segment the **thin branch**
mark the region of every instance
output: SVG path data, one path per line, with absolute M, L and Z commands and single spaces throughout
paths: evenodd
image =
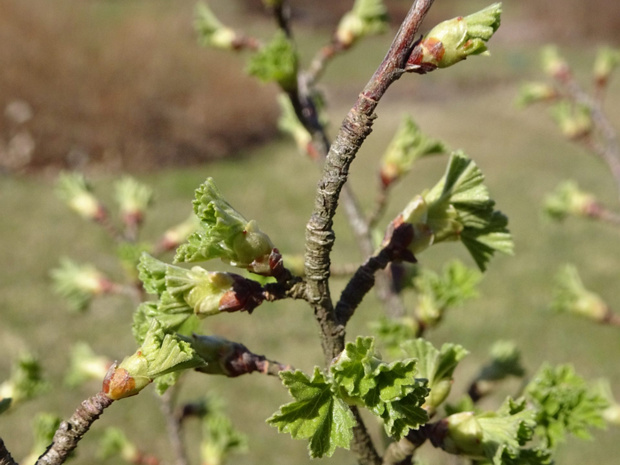
M 159 396 L 160 404 L 160 408 L 165 418 L 169 441 L 172 449 L 175 465 L 188 465 L 188 461 L 182 437 L 181 424 L 175 414 L 174 405 L 174 398 L 177 391 L 176 385 L 167 390 L 163 395 Z
M 65 462 L 70 453 L 76 448 L 79 442 L 89 429 L 92 424 L 101 416 L 105 408 L 109 407 L 114 402 L 105 393 L 99 392 L 94 396 L 82 402 L 68 421 L 63 421 L 54 435 L 53 442 L 44 453 L 40 456 L 35 465 L 59 465 Z
M 1 437 L 0 440 L 0 465 L 17 465 L 17 464 L 12 457 L 10 453 L 6 447 Z
M 351 444 L 351 449 L 356 455 L 360 465 L 380 465 L 382 460 L 375 448 L 362 420 L 360 413 L 357 407 L 353 406 L 350 409 L 357 423 L 353 430 L 353 440 Z

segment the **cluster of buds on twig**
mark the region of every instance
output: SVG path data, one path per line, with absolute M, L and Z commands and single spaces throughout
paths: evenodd
M 488 54 L 486 43 L 499 27 L 502 9 L 501 3 L 495 3 L 486 8 L 468 16 L 456 18 L 442 22 L 436 26 L 415 46 L 406 66 L 406 71 L 423 74 L 439 68 L 446 68 L 464 60 L 469 56 L 473 55 Z

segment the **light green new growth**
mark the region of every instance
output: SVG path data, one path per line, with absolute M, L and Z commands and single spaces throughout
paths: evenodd
M 40 455 L 44 452 L 52 441 L 55 433 L 61 423 L 61 418 L 54 414 L 42 412 L 37 414 L 34 419 L 32 427 L 34 439 L 33 445 L 30 452 L 21 462 L 22 465 L 28 465 L 35 464 Z
M 614 71 L 620 64 L 620 49 L 609 47 L 601 47 L 598 51 L 594 65 L 593 73 L 595 81 L 598 85 L 605 85 Z
M 472 459 L 488 461 L 494 465 L 521 464 L 536 465 L 550 464 L 550 451 L 543 448 L 527 449 L 522 447 L 532 439 L 536 424 L 534 420 L 535 412 L 527 408 L 524 400 L 513 401 L 510 397 L 498 410 L 483 413 L 465 412 L 458 413 L 448 416 L 444 421 L 447 426 L 447 434 L 443 441 L 442 448 L 448 452 L 465 456 Z
M 53 287 L 56 292 L 67 300 L 72 310 L 77 311 L 83 311 L 87 309 L 94 297 L 103 294 L 111 289 L 112 283 L 98 270 L 94 266 L 87 264 L 80 265 L 67 258 L 62 258 L 58 268 L 53 269 L 50 273 L 53 283 Z
M 278 122 L 278 129 L 290 135 L 296 143 L 298 150 L 301 154 L 308 154 L 309 145 L 312 141 L 312 136 L 299 120 L 296 114 L 289 98 L 283 94 L 277 95 L 281 113 Z
M 223 25 L 217 18 L 205 2 L 201 2 L 196 5 L 195 20 L 194 26 L 199 36 L 200 43 L 204 46 L 210 46 L 222 49 L 232 49 L 237 34 L 230 28 Z
M 434 27 L 425 37 L 420 44 L 422 51 L 421 63 L 441 68 L 449 67 L 465 59 L 471 55 L 488 54 L 486 42 L 488 42 L 500 26 L 502 9 L 502 3 L 495 3 L 482 10 L 467 16 L 454 18 L 443 22 Z
M 407 316 L 396 318 L 381 316 L 376 322 L 372 322 L 370 325 L 380 341 L 382 345 L 390 356 L 401 355 L 401 345 L 404 341 L 416 338 L 419 330 L 419 324 L 414 318 Z
M 111 361 L 104 356 L 97 356 L 89 345 L 84 342 L 78 342 L 72 346 L 71 353 L 70 364 L 64 379 L 65 384 L 71 387 L 76 387 L 90 380 L 102 380 L 105 376 L 110 365 Z
M 550 306 L 552 310 L 562 313 L 569 313 L 585 317 L 600 323 L 609 313 L 609 308 L 605 301 L 597 294 L 587 289 L 584 285 L 580 277 L 576 268 L 572 265 L 567 264 L 559 270 L 555 277 L 555 284 L 553 298 Z
M 317 366 L 315 367 L 313 375 L 310 379 L 301 371 L 284 371 L 280 373 L 281 379 L 295 401 L 280 407 L 279 411 L 266 421 L 271 425 L 277 427 L 280 432 L 289 432 L 294 439 L 309 439 L 308 447 L 311 457 L 331 456 L 337 447 L 348 448 L 353 436 L 352 429 L 356 422 L 346 403 L 332 392 L 332 384 Z
M 337 41 L 345 47 L 349 47 L 362 38 L 366 36 L 379 34 L 387 30 L 388 24 L 388 12 L 382 0 L 356 0 L 352 9 L 343 16 L 339 23 L 335 36 Z
M 406 341 L 401 344 L 402 349 L 407 356 L 417 360 L 418 376 L 429 380 L 427 385 L 430 390 L 430 394 L 424 403 L 424 407 L 431 413 L 444 401 L 450 392 L 453 379 L 453 373 L 457 365 L 468 353 L 462 346 L 454 344 L 444 344 L 439 351 L 429 342 L 420 338 L 414 340 Z
M 484 272 L 487 263 L 496 251 L 512 255 L 513 249 L 512 238 L 507 228 L 507 217 L 494 209 L 495 202 L 490 198 L 488 190 L 483 183 L 484 177 L 478 166 L 461 152 L 454 152 L 451 157 L 446 172 L 441 180 L 430 190 L 414 198 L 400 215 L 402 221 L 411 224 L 414 229 L 414 239 L 408 248 L 415 254 L 420 252 L 432 244 L 450 240 L 461 240 L 472 256 L 479 268 Z
M 518 95 L 515 102 L 518 107 L 524 107 L 534 103 L 551 100 L 558 96 L 555 89 L 552 85 L 542 82 L 529 82 L 521 85 Z
M 424 134 L 410 116 L 404 116 L 398 129 L 392 140 L 384 153 L 382 160 L 381 173 L 382 183 L 386 186 L 400 178 L 409 172 L 416 161 L 424 156 L 447 153 L 448 149 L 444 143 L 438 140 L 430 138 Z
M 41 365 L 35 356 L 24 352 L 12 366 L 10 378 L 0 384 L 0 400 L 3 404 L 5 410 L 17 404 L 31 399 L 49 390 L 50 384 L 43 378 Z
M 573 103 L 563 100 L 553 105 L 550 109 L 551 115 L 558 126 L 562 134 L 567 138 L 572 140 L 581 138 L 590 134 L 593 128 L 593 123 L 590 109 L 584 105 Z
M 76 172 L 68 173 L 64 172 L 59 175 L 56 187 L 56 192 L 59 198 L 65 202 L 70 208 L 83 218 L 91 220 L 96 218 L 100 215 L 103 208 L 99 201 L 92 193 L 92 188 L 83 175 Z
M 596 197 L 591 193 L 581 190 L 575 181 L 564 181 L 556 187 L 556 188 L 551 194 L 547 195 L 544 201 L 544 212 L 551 218 L 559 221 L 564 220 L 568 215 L 583 216 L 587 216 L 592 207 L 598 205 Z
M 257 274 L 269 275 L 271 271 L 269 265 L 269 257 L 273 248 L 273 244 L 267 235 L 261 231 L 255 221 L 248 221 L 225 200 L 217 189 L 212 178 L 208 178 L 196 191 L 196 198 L 193 203 L 194 211 L 200 222 L 199 229 L 189 237 L 186 243 L 180 246 L 177 250 L 175 261 L 180 262 L 188 262 L 205 261 L 217 258 L 234 266 L 247 269 Z
M 481 369 L 480 373 L 477 377 L 477 381 L 498 381 L 510 376 L 515 376 L 520 377 L 524 376 L 525 371 L 521 363 L 521 354 L 515 343 L 511 341 L 498 341 L 493 344 L 490 353 L 491 360 Z
M 202 423 L 202 436 L 200 448 L 202 463 L 208 465 L 223 465 L 228 457 L 233 453 L 247 451 L 247 436 L 235 429 L 231 421 L 214 402 L 209 402 L 207 414 L 204 417 Z
M 248 74 L 256 77 L 263 82 L 274 82 L 280 85 L 283 90 L 290 91 L 297 88 L 297 79 L 298 57 L 296 52 L 292 43 L 282 31 L 278 31 L 270 43 L 261 48 L 256 54 L 252 56 L 248 64 L 247 71 Z
M 414 279 L 414 285 L 417 292 L 418 303 L 417 308 L 418 317 L 424 322 L 427 327 L 436 325 L 441 319 L 447 309 L 460 306 L 466 301 L 478 296 L 477 286 L 482 277 L 481 273 L 468 268 L 459 261 L 455 260 L 445 265 L 440 276 L 429 269 L 423 269 Z
M 127 437 L 121 429 L 114 427 L 109 427 L 105 429 L 101 439 L 100 440 L 97 455 L 100 460 L 104 460 L 119 456 L 125 462 L 130 464 L 135 462 L 139 455 L 139 452 L 137 448 Z
M 154 194 L 152 188 L 139 182 L 131 177 L 127 176 L 115 183 L 115 190 L 116 200 L 119 205 L 120 209 L 122 215 L 141 215 L 152 203 Z
M 554 448 L 560 442 L 564 442 L 568 433 L 587 440 L 590 436 L 589 429 L 594 427 L 603 428 L 605 424 L 603 417 L 603 413 L 608 406 L 607 402 L 595 387 L 589 387 L 583 378 L 576 374 L 572 366 L 568 365 L 562 365 L 555 367 L 544 365 L 525 389 L 525 395 L 528 402 L 536 411 L 535 417 L 537 432 L 542 435 L 547 447 Z

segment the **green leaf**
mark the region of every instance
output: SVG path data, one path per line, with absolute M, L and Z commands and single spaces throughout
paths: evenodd
M 494 210 L 495 202 L 490 199 L 488 190 L 483 183 L 484 177 L 478 166 L 461 152 L 454 152 L 451 157 L 444 177 L 429 191 L 414 198 L 397 219 L 413 225 L 414 231 L 414 239 L 408 248 L 415 254 L 434 243 L 450 240 L 461 240 L 472 256 L 479 268 L 484 271 L 487 263 L 496 251 L 511 255 L 513 248 L 512 238 L 507 229 L 507 218 L 500 212 Z
M 457 365 L 468 353 L 462 346 L 454 344 L 446 344 L 442 345 L 441 350 L 437 350 L 431 343 L 423 339 L 418 339 L 404 342 L 401 347 L 407 356 L 412 357 L 418 361 L 418 376 L 428 380 L 428 386 L 430 393 L 424 405 L 426 409 L 432 412 L 444 401 L 450 392 L 453 380 L 453 373 Z
M 64 201 L 71 209 L 83 218 L 90 220 L 95 220 L 100 218 L 105 215 L 105 210 L 103 206 L 94 195 L 91 186 L 82 174 L 76 172 L 68 173 L 64 172 L 59 175 L 56 187 L 56 193 L 60 199 Z
M 88 264 L 81 265 L 69 259 L 62 259 L 59 267 L 52 270 L 50 273 L 53 283 L 54 292 L 56 292 L 67 300 L 72 310 L 79 312 L 86 310 L 95 297 L 110 291 L 113 285 L 107 277 L 93 266 Z
M 417 310 L 419 318 L 428 326 L 433 326 L 439 322 L 447 309 L 459 306 L 467 300 L 478 296 L 477 286 L 482 277 L 480 273 L 466 267 L 459 261 L 455 260 L 445 265 L 440 276 L 428 269 L 423 269 L 414 279 L 414 283 L 417 293 L 418 301 Z
M 187 242 L 178 248 L 174 261 L 181 262 L 189 262 L 204 261 L 217 258 L 234 266 L 247 269 L 257 274 L 270 275 L 269 259 L 273 246 L 268 236 L 259 229 L 257 223 L 253 220 L 249 222 L 225 200 L 217 189 L 212 178 L 208 178 L 196 191 L 196 198 L 193 204 L 195 213 L 201 222 L 197 231 L 190 235 Z
M 400 439 L 409 431 L 428 421 L 428 414 L 421 406 L 429 392 L 424 382 L 416 378 L 416 360 L 410 359 L 388 363 L 383 362 L 374 348 L 374 339 L 358 337 L 355 342 L 348 343 L 343 351 L 330 368 L 335 383 L 344 399 L 351 403 L 363 405 L 376 415 L 383 419 L 386 431 L 389 436 Z
M 550 306 L 552 310 L 561 313 L 568 313 L 584 317 L 597 322 L 603 322 L 610 312 L 609 306 L 606 303 L 599 295 L 587 289 L 584 285 L 580 277 L 576 268 L 572 265 L 567 264 L 560 269 L 555 277 L 555 284 L 553 294 L 553 299 Z
M 581 190 L 575 181 L 566 181 L 558 185 L 554 191 L 546 196 L 544 203 L 544 213 L 554 220 L 562 221 L 570 215 L 581 216 L 587 216 L 593 208 L 598 207 L 598 203 L 596 197 L 591 193 Z
M 430 138 L 424 134 L 410 116 L 406 115 L 403 119 L 399 128 L 385 152 L 382 159 L 381 173 L 380 173 L 384 188 L 386 187 L 409 172 L 416 161 L 424 156 L 447 153 L 447 147 L 443 142 Z
M 476 460 L 483 460 L 491 462 L 495 465 L 504 465 L 508 463 L 519 463 L 526 464 L 528 459 L 532 460 L 532 464 L 541 464 L 549 463 L 550 451 L 543 448 L 533 449 L 527 449 L 523 447 L 533 437 L 535 425 L 535 410 L 526 408 L 526 403 L 523 399 L 516 401 L 508 398 L 504 404 L 496 411 L 482 413 L 464 412 L 451 415 L 442 421 L 445 425 L 447 431 L 440 446 L 449 453 L 463 455 Z
M 347 48 L 351 46 L 360 39 L 368 35 L 375 35 L 386 31 L 389 24 L 388 12 L 382 0 L 356 0 L 352 9 L 344 15 L 340 21 L 335 35 L 337 40 L 343 47 Z
M 348 448 L 353 435 L 352 430 L 355 424 L 355 420 L 346 403 L 332 392 L 331 384 L 317 366 L 311 379 L 299 370 L 294 372 L 287 371 L 281 372 L 280 376 L 295 401 L 281 407 L 279 411 L 266 421 L 271 425 L 277 427 L 280 432 L 286 432 L 296 439 L 309 439 L 309 449 L 311 457 L 331 456 L 337 447 Z
M 23 353 L 16 362 L 13 363 L 11 370 L 11 375 L 9 379 L 0 384 L 0 399 L 11 399 L 10 405 L 13 407 L 17 404 L 34 398 L 49 390 L 50 384 L 43 378 L 42 367 L 40 363 L 36 357 L 29 353 Z
M 264 82 L 274 82 L 280 85 L 283 90 L 289 91 L 297 88 L 297 79 L 298 57 L 293 45 L 284 32 L 279 30 L 275 35 L 271 42 L 265 46 L 251 58 L 247 68 L 247 73 L 255 77 Z
M 381 316 L 378 321 L 372 322 L 370 326 L 376 334 L 378 339 L 387 350 L 390 355 L 401 354 L 401 344 L 406 341 L 416 338 L 419 330 L 419 326 L 416 320 L 410 317 L 390 318 L 392 317 Z
M 536 422 L 538 426 L 538 432 L 542 434 L 548 447 L 553 448 L 560 442 L 565 441 L 567 435 L 571 434 L 584 439 L 590 438 L 589 429 L 594 427 L 603 428 L 605 424 L 603 417 L 603 413 L 608 406 L 607 402 L 594 387 L 589 387 L 583 378 L 576 374 L 572 366 L 568 365 L 560 365 L 556 367 L 544 365 L 525 389 L 525 395 L 536 411 Z
M 237 430 L 234 426 L 231 421 L 224 413 L 221 407 L 211 400 L 208 403 L 208 413 L 203 417 L 202 426 L 202 436 L 200 447 L 202 463 L 207 464 L 224 464 L 229 455 L 236 452 L 245 452 L 247 449 L 247 436 Z

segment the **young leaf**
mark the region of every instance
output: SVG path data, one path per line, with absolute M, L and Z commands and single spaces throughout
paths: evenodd
M 86 342 L 79 342 L 74 344 L 71 350 L 71 356 L 69 368 L 64 380 L 65 384 L 71 387 L 76 387 L 89 380 L 102 380 L 105 376 L 112 362 L 112 361 L 103 356 L 97 356 Z
M 119 365 L 115 364 L 109 369 L 103 384 L 103 390 L 107 396 L 114 400 L 136 395 L 156 378 L 171 373 L 201 366 L 204 362 L 191 347 L 189 343 L 172 334 L 166 334 L 157 320 L 153 320 L 141 346 L 134 354 L 124 359 Z
M 253 220 L 249 222 L 226 201 L 217 189 L 212 178 L 208 178 L 196 191 L 196 198 L 194 202 L 194 211 L 200 221 L 200 227 L 196 232 L 189 236 L 188 241 L 177 249 L 175 261 L 180 262 L 189 262 L 204 261 L 217 258 L 234 266 L 247 269 L 257 274 L 270 275 L 269 258 L 273 248 L 273 244 L 267 235 L 259 229 L 257 223 Z
M 119 205 L 122 217 L 125 223 L 131 225 L 141 223 L 146 209 L 153 203 L 153 190 L 148 186 L 139 182 L 134 178 L 126 176 L 115 183 L 115 188 L 116 200 Z
M 593 427 L 603 428 L 605 424 L 603 418 L 603 413 L 609 404 L 595 388 L 588 386 L 583 378 L 576 374 L 572 366 L 568 365 L 562 365 L 555 367 L 544 365 L 525 389 L 526 398 L 533 405 L 536 412 L 536 423 L 538 429 L 542 434 L 549 448 L 555 447 L 559 442 L 563 442 L 569 433 L 584 439 L 590 438 L 589 429 Z
M 429 138 L 419 128 L 410 116 L 405 116 L 401 122 L 400 127 L 383 155 L 380 174 L 383 187 L 385 188 L 409 172 L 416 161 L 424 156 L 447 153 L 447 146 L 441 141 Z
M 434 27 L 415 48 L 407 64 L 407 70 L 424 73 L 435 69 L 448 67 L 466 59 L 470 55 L 488 54 L 486 44 L 500 26 L 502 3 L 495 3 L 479 11 L 464 17 L 458 17 L 443 22 Z
M 555 283 L 553 299 L 551 305 L 551 309 L 560 313 L 569 313 L 587 318 L 597 322 L 603 322 L 610 312 L 609 308 L 605 301 L 597 294 L 587 289 L 584 285 L 575 266 L 567 264 L 559 270 L 555 277 Z
M 559 221 L 564 220 L 568 215 L 583 216 L 588 216 L 589 213 L 598 206 L 598 201 L 594 195 L 580 189 L 576 182 L 572 181 L 566 181 L 559 184 L 552 193 L 546 196 L 544 203 L 544 212 L 551 218 Z
M 331 384 L 323 373 L 316 366 L 312 378 L 307 377 L 302 371 L 284 371 L 279 374 L 295 401 L 281 407 L 279 411 L 266 421 L 281 432 L 288 432 L 294 439 L 309 439 L 309 449 L 311 457 L 331 456 L 337 447 L 349 448 L 350 442 L 353 436 L 352 429 L 355 424 L 355 420 L 346 403 L 332 392 Z
M 88 308 L 93 298 L 109 292 L 113 289 L 114 285 L 104 274 L 91 265 L 86 264 L 82 265 L 76 263 L 69 259 L 62 259 L 59 267 L 52 270 L 50 273 L 55 291 L 67 300 L 72 310 L 77 311 L 83 311 Z
M 29 400 L 49 390 L 50 384 L 44 380 L 42 373 L 42 366 L 36 357 L 29 353 L 23 353 L 13 365 L 11 371 L 11 375 L 9 379 L 0 384 L 0 400 L 11 399 L 10 406 L 12 407 L 21 402 Z
M 61 173 L 57 181 L 56 192 L 58 196 L 62 200 L 73 210 L 80 216 L 89 220 L 102 220 L 106 215 L 105 208 L 93 194 L 91 185 L 87 181 L 84 176 L 79 173 Z
M 225 415 L 220 407 L 214 406 L 214 402 L 208 402 L 209 409 L 202 422 L 202 437 L 200 445 L 201 458 L 203 464 L 216 465 L 223 465 L 230 454 L 237 452 L 245 452 L 247 448 L 247 437 L 236 429 L 229 418 Z
M 330 369 L 339 392 L 348 402 L 366 406 L 372 413 L 383 419 L 386 431 L 389 436 L 400 439 L 411 429 L 415 429 L 428 420 L 427 412 L 421 408 L 428 391 L 424 382 L 415 378 L 417 372 L 415 359 L 408 359 L 387 364 L 381 360 L 374 347 L 374 339 L 358 337 L 355 342 L 348 343 L 340 356 L 335 360 Z
M 439 351 L 429 342 L 421 338 L 404 342 L 401 346 L 406 355 L 417 360 L 418 372 L 418 376 L 428 380 L 428 386 L 430 393 L 424 404 L 425 408 L 432 412 L 444 401 L 450 392 L 453 380 L 452 376 L 455 369 L 458 364 L 468 353 L 462 346 L 454 344 L 444 344 Z
M 368 35 L 374 35 L 384 32 L 388 26 L 388 18 L 387 9 L 382 0 L 356 0 L 352 9 L 343 16 L 339 23 L 335 36 L 339 44 L 347 49 L 360 39 Z
M 496 251 L 511 254 L 513 249 L 512 239 L 507 229 L 507 218 L 500 212 L 494 210 L 495 201 L 491 200 L 487 189 L 483 182 L 485 177 L 475 163 L 460 152 L 454 152 L 451 157 L 446 172 L 441 180 L 429 191 L 415 197 L 398 217 L 393 221 L 394 225 L 405 223 L 413 225 L 414 237 L 408 249 L 415 254 L 435 243 L 450 240 L 460 240 L 469 251 L 479 268 L 484 271 L 489 260 Z
M 476 287 L 483 276 L 478 272 L 466 267 L 459 261 L 452 261 L 444 266 L 441 276 L 427 269 L 423 269 L 414 279 L 414 283 L 417 293 L 418 301 L 417 310 L 419 318 L 424 322 L 427 327 L 436 325 L 442 318 L 447 309 L 460 306 L 467 300 L 478 296 Z
M 256 77 L 264 82 L 276 82 L 284 91 L 290 91 L 297 88 L 297 79 L 298 57 L 292 43 L 282 31 L 278 31 L 270 43 L 265 46 L 250 59 L 247 69 L 248 74 Z
M 199 2 L 196 6 L 195 20 L 194 27 L 198 34 L 201 45 L 206 46 L 211 46 L 217 48 L 228 50 L 234 48 L 235 42 L 237 35 L 232 29 L 223 25 L 214 14 L 205 2 Z

